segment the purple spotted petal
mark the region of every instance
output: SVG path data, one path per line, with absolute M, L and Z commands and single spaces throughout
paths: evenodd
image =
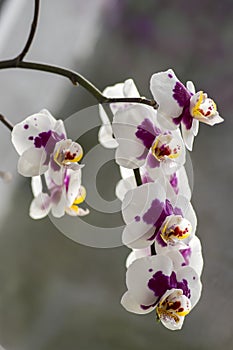
M 177 81 L 173 90 L 173 98 L 176 100 L 180 107 L 185 107 L 187 103 L 190 99 L 191 98 L 191 94 L 189 92 L 181 82 Z
M 146 148 L 149 150 L 151 147 L 154 141 L 156 136 L 157 136 L 162 132 L 157 127 L 153 125 L 152 121 L 149 119 L 147 118 L 142 121 L 142 122 L 137 128 L 137 130 L 135 134 L 137 138 L 141 140 Z

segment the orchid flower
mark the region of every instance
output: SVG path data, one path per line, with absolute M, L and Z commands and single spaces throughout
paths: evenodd
M 178 195 L 183 196 L 190 200 L 191 198 L 191 189 L 189 183 L 188 177 L 184 165 L 174 173 L 170 175 L 164 176 L 160 168 L 160 174 L 158 171 L 158 179 L 164 178 L 167 191 L 171 192 L 170 188 L 172 188 L 175 194 Z M 133 170 L 122 167 L 120 167 L 120 171 L 122 179 L 118 181 L 115 191 L 117 198 L 123 201 L 124 197 L 128 191 L 133 189 L 137 187 L 137 186 Z M 144 167 L 139 168 L 142 181 L 143 184 L 150 182 L 154 182 L 150 177 L 148 173 Z
M 152 183 L 147 183 L 127 192 L 122 203 L 122 214 L 126 225 L 123 232 L 122 240 L 124 244 L 133 249 L 140 249 L 148 247 L 156 241 L 163 247 L 169 245 L 173 245 L 178 248 L 178 243 L 182 242 L 185 247 L 195 234 L 197 222 L 196 215 L 190 202 L 185 196 L 177 196 L 173 191 L 169 193 L 165 191 L 161 183 L 157 181 Z
M 161 255 L 165 255 L 169 257 L 173 262 L 175 269 L 179 269 L 184 266 L 189 266 L 193 268 L 197 273 L 200 277 L 203 267 L 203 260 L 201 243 L 199 238 L 195 235 L 187 245 L 185 248 L 181 243 L 177 250 L 174 250 L 174 246 L 170 245 L 166 247 L 161 247 L 155 240 L 155 248 L 156 254 Z M 126 269 L 136 260 L 140 258 L 152 255 L 150 247 L 142 249 L 132 249 L 128 256 L 126 260 Z M 179 254 L 176 253 L 179 252 Z
M 47 171 L 44 175 L 47 188 L 48 192 L 43 192 L 41 176 L 32 177 L 32 190 L 35 198 L 33 200 L 30 207 L 30 216 L 34 219 L 39 219 L 44 217 L 48 215 L 51 210 L 53 217 L 62 217 L 66 213 L 72 216 L 81 216 L 89 214 L 89 209 L 84 210 L 78 206 L 84 201 L 86 196 L 86 192 L 85 188 L 81 184 L 81 169 L 76 170 L 68 169 L 63 170 L 59 172 L 60 178 L 51 176 L 50 171 Z
M 159 123 L 168 129 L 173 130 L 177 128 L 181 123 L 182 131 L 182 135 L 186 146 L 190 151 L 192 149 L 194 138 L 197 135 L 199 126 L 199 121 L 212 126 L 223 121 L 219 114 L 215 103 L 212 99 L 208 98 L 207 94 L 202 91 L 196 92 L 192 82 L 188 80 L 186 87 L 179 81 L 172 69 L 168 69 L 167 71 L 162 72 L 152 75 L 150 83 L 150 88 L 153 96 L 159 105 L 158 112 L 158 117 Z
M 18 171 L 22 176 L 30 177 L 40 175 L 46 172 L 50 166 L 52 167 L 55 172 L 59 171 L 62 166 L 69 168 L 75 168 L 77 169 L 81 167 L 79 164 L 74 164 L 81 160 L 83 153 L 82 147 L 79 144 L 66 139 L 66 133 L 63 122 L 60 120 L 56 120 L 47 110 L 43 110 L 40 112 L 28 117 L 23 121 L 15 125 L 12 131 L 12 142 L 16 150 L 20 156 L 18 163 Z
M 156 240 L 155 243 L 155 249 L 157 254 L 167 255 L 168 256 L 173 260 L 174 254 L 175 256 L 176 263 L 175 268 L 177 269 L 183 266 L 189 266 L 193 268 L 197 273 L 200 276 L 202 272 L 203 266 L 203 260 L 201 243 L 199 238 L 196 235 L 192 237 L 192 238 L 185 246 L 182 244 L 178 244 L 175 250 L 173 245 L 169 245 L 165 247 L 162 247 Z M 180 254 L 180 259 L 177 259 L 177 250 Z
M 182 267 L 176 271 L 174 266 L 175 262 L 175 254 L 172 261 L 168 256 L 162 255 L 153 256 L 140 258 L 134 261 L 129 267 L 126 274 L 126 279 L 127 291 L 122 297 L 121 302 L 124 308 L 130 312 L 141 314 L 146 314 L 155 310 L 158 318 L 167 329 L 174 330 L 181 329 L 185 317 L 194 307 L 200 298 L 202 286 L 198 275 L 194 269 L 188 266 Z M 180 253 L 176 252 L 177 259 L 180 260 Z
M 114 97 L 140 97 L 139 93 L 135 84 L 132 79 L 128 79 L 123 83 L 118 83 L 113 86 L 109 86 L 103 90 L 103 94 L 109 98 Z M 99 141 L 101 145 L 107 148 L 116 148 L 118 144 L 116 140 L 113 137 L 112 127 L 109 119 L 102 105 L 99 105 L 99 113 L 102 123 L 102 125 L 99 131 Z M 110 108 L 114 116 L 118 110 L 123 110 L 127 108 L 133 104 L 130 103 L 111 103 Z
M 113 123 L 112 125 L 115 138 L 118 144 L 116 152 L 116 162 L 123 167 L 134 169 L 144 166 L 152 179 L 154 180 L 158 178 L 159 171 L 161 168 L 164 174 L 172 174 L 184 164 L 185 160 L 185 148 L 179 130 L 171 131 L 162 130 L 157 121 L 157 112 L 150 107 L 137 104 L 124 110 L 117 111 L 113 119 Z

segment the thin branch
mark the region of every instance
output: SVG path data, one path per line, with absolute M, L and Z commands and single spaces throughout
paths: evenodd
M 104 102 L 107 103 L 121 103 L 119 102 L 126 103 L 124 102 L 132 103 L 136 103 L 148 105 L 156 109 L 158 108 L 158 105 L 156 101 L 152 99 L 152 100 L 141 97 L 137 98 L 130 97 L 128 98 L 106 98 L 108 99 Z
M 34 15 L 31 26 L 30 32 L 28 38 L 24 47 L 22 51 L 16 58 L 17 61 L 22 61 L 26 55 L 29 50 L 32 43 L 33 39 L 35 35 L 36 30 L 38 21 L 39 11 L 40 4 L 40 0 L 35 0 L 34 11 Z
M 18 61 L 18 59 L 10 59 L 12 60 L 0 61 L 0 69 L 6 69 L 17 68 L 42 71 L 62 76 L 67 78 L 75 85 L 79 84 L 81 86 L 85 89 L 96 98 L 98 102 L 102 104 L 105 103 L 127 103 L 125 102 L 134 103 L 145 104 L 154 108 L 157 108 L 157 103 L 153 100 L 142 98 L 109 98 L 103 95 L 101 91 L 89 81 L 80 74 L 71 70 L 57 66 L 40 63 L 32 62 Z
M 1 113 L 0 116 L 0 120 L 11 132 L 13 129 L 13 124 L 6 119 Z

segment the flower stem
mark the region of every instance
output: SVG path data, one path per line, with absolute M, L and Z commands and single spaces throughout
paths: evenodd
M 153 100 L 148 99 L 139 97 L 121 98 L 109 98 L 103 95 L 101 91 L 94 85 L 80 74 L 71 70 L 61 67 L 47 64 L 32 62 L 24 61 L 20 61 L 17 57 L 16 59 L 12 59 L 4 61 L 0 61 L 0 69 L 10 69 L 15 68 L 42 71 L 62 76 L 67 78 L 75 85 L 80 85 L 96 98 L 97 101 L 102 104 L 105 103 L 135 103 L 144 104 L 152 107 L 157 109 L 157 103 Z
M 0 120 L 11 132 L 13 129 L 13 124 L 11 124 L 1 113 L 0 116 Z
M 26 55 L 29 50 L 32 43 L 33 39 L 34 38 L 37 26 L 39 13 L 40 1 L 41 0 L 35 0 L 34 11 L 34 16 L 32 22 L 31 27 L 28 38 L 24 47 L 22 50 L 22 51 L 15 59 L 19 61 L 22 61 Z

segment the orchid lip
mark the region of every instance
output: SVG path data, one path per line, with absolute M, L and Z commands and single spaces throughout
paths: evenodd
M 151 149 L 153 156 L 159 161 L 163 161 L 167 159 L 167 158 L 172 159 L 174 159 L 180 156 L 181 151 L 181 147 L 172 136 L 171 134 L 162 134 L 157 137 L 156 137 L 155 141 L 152 146 Z

